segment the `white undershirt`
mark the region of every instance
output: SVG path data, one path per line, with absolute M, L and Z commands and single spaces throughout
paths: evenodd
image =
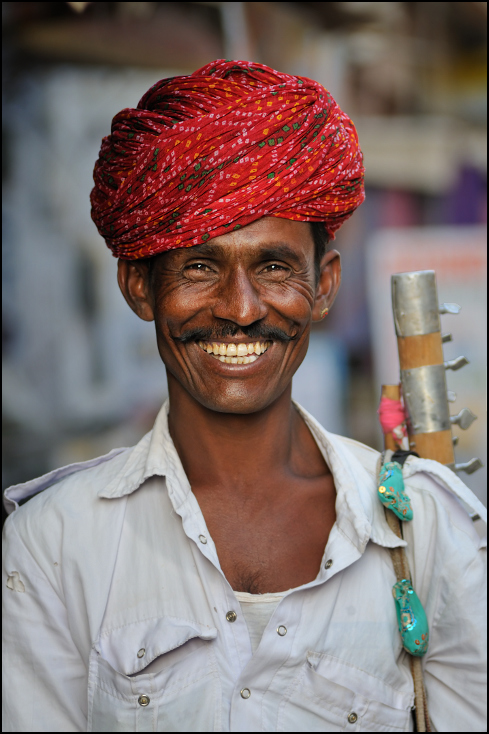
M 243 615 L 247 624 L 253 653 L 257 649 L 265 629 L 276 607 L 286 592 L 278 593 L 253 594 L 235 591 L 234 593 L 240 604 Z

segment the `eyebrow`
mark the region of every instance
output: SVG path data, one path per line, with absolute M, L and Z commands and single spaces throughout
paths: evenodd
M 279 241 L 277 242 L 267 243 L 259 247 L 259 255 L 262 260 L 286 260 L 294 262 L 297 266 L 303 266 L 303 258 L 289 245 L 285 242 Z M 194 252 L 203 257 L 220 257 L 225 254 L 226 248 L 218 244 L 205 243 L 191 248 Z

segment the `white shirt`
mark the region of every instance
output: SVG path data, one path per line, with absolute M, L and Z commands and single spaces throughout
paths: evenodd
M 376 466 L 379 453 L 357 442 L 328 433 L 308 414 L 300 409 L 335 479 L 336 515 L 316 580 L 286 592 L 275 607 L 254 653 L 240 602 L 222 572 L 214 544 L 168 431 L 166 402 L 152 429 L 134 448 L 114 450 L 105 457 L 60 469 L 33 481 L 6 489 L 5 505 L 12 513 L 5 523 L 4 583 L 4 731 L 291 731 L 412 731 L 413 688 L 408 655 L 402 650 L 391 589 L 396 580 L 388 548 L 406 544 L 415 589 L 426 611 L 430 627 L 430 646 L 423 662 L 431 718 L 437 731 L 485 731 L 485 544 L 458 498 L 487 521 L 485 508 L 455 474 L 436 462 L 409 457 L 403 470 L 415 520 L 404 524 L 404 541 L 390 531 L 377 495 Z M 20 509 L 16 501 L 38 493 Z

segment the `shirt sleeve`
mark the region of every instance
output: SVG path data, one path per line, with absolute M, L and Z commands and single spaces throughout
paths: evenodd
M 60 596 L 29 551 L 16 529 L 15 513 L 6 520 L 3 532 L 3 677 L 3 732 L 70 732 L 87 731 L 87 668 L 71 637 L 66 608 Z
M 427 610 L 430 620 L 430 639 L 428 651 L 423 661 L 424 675 L 430 718 L 436 732 L 487 732 L 486 711 L 487 652 L 486 550 L 467 512 L 454 497 L 430 482 L 425 483 L 433 492 L 430 499 L 425 498 L 424 506 L 417 509 L 425 514 L 421 521 L 422 532 L 417 538 L 417 558 L 414 564 L 418 577 L 424 581 L 420 584 L 423 597 L 428 600 Z M 435 506 L 431 501 L 436 496 Z
M 453 584 L 443 609 L 433 626 L 431 636 L 433 652 L 427 664 L 425 680 L 431 718 L 437 731 L 468 732 L 487 732 L 486 715 L 487 706 L 486 691 L 487 672 L 486 651 L 486 591 L 485 564 L 482 558 L 477 557 L 463 569 L 459 584 Z M 485 556 L 485 550 L 478 553 Z

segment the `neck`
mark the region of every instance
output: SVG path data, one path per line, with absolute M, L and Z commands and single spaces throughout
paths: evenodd
M 213 411 L 201 405 L 168 373 L 169 395 L 170 399 L 169 430 L 185 471 L 192 487 L 226 488 L 235 494 L 241 492 L 249 496 L 264 493 L 269 482 L 263 482 L 266 477 L 308 472 L 304 460 L 310 452 L 309 444 L 313 439 L 291 400 L 291 384 L 274 403 L 259 411 L 248 414 L 234 414 Z

